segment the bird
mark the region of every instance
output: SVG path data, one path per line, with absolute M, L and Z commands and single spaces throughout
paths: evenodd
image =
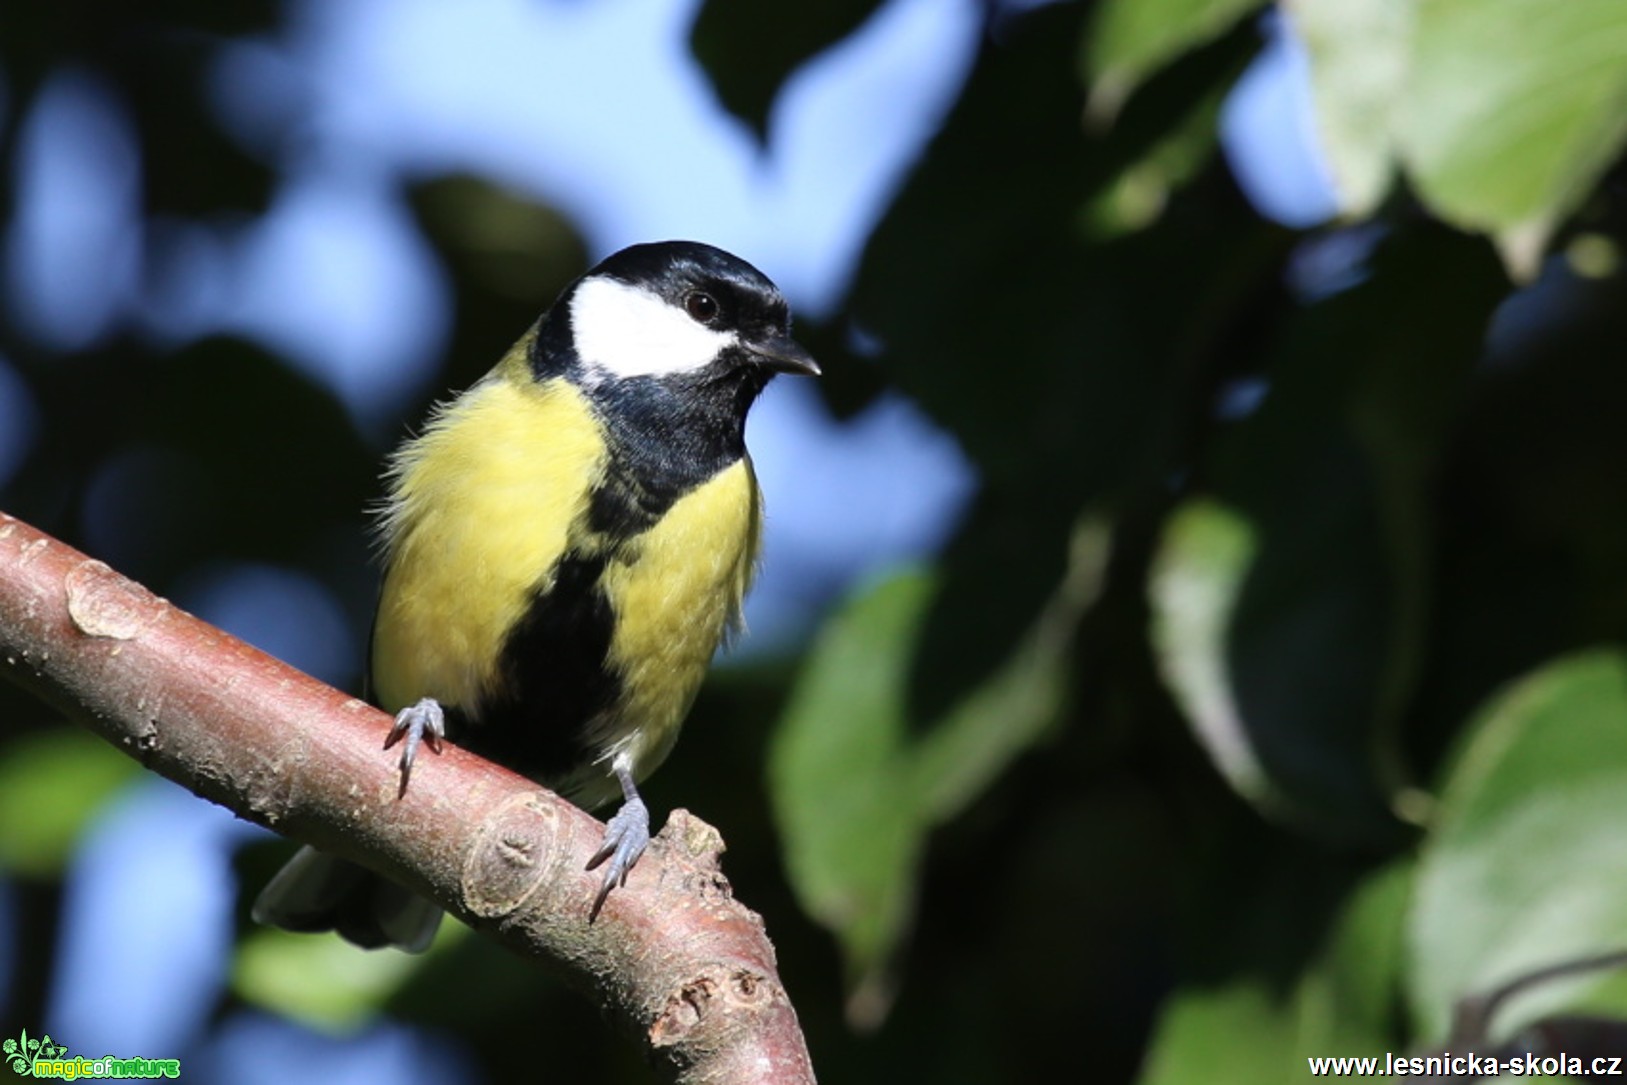
M 389 459 L 377 526 L 384 567 L 368 653 L 368 698 L 395 717 L 384 747 L 399 745 L 400 788 L 404 795 L 421 747 L 448 740 L 525 775 L 590 810 L 621 799 L 589 868 L 605 867 L 589 922 L 636 863 L 649 842 L 649 812 L 636 786 L 668 756 L 718 646 L 740 628 L 742 602 L 756 571 L 762 528 L 761 494 L 743 436 L 748 411 L 775 374 L 821 375 L 817 361 L 792 338 L 790 309 L 780 290 L 757 268 L 723 249 L 690 240 L 637 244 L 610 255 L 568 286 L 487 375 L 431 412 L 420 434 L 408 438 Z M 383 877 L 306 846 L 265 885 L 252 910 L 256 921 L 295 931 L 334 930 L 356 945 L 424 951 L 439 927 L 440 909 Z

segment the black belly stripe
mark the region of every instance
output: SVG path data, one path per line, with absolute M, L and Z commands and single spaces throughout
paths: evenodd
M 588 557 L 572 554 L 563 559 L 551 586 L 536 596 L 526 614 L 506 638 L 498 670 L 503 677 L 495 694 L 473 714 L 479 719 L 454 738 L 474 752 L 544 782 L 559 781 L 598 753 L 584 743 L 586 723 L 616 704 L 621 692 L 621 679 L 607 661 L 615 622 L 600 581 L 607 559 L 604 554 Z

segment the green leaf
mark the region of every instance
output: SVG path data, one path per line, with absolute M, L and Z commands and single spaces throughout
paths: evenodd
M 1084 44 L 1082 68 L 1091 89 L 1091 113 L 1104 118 L 1112 118 L 1128 96 L 1153 73 L 1186 52 L 1220 37 L 1245 15 L 1264 6 L 1259 0 L 1108 0 L 1098 5 Z
M 1620 152 L 1627 133 L 1627 6 L 1613 0 L 1297 0 L 1289 8 L 1310 52 L 1319 138 L 1332 169 L 1342 208 L 1349 215 L 1365 215 L 1378 204 L 1398 163 L 1435 214 L 1461 228 L 1489 233 L 1497 240 L 1511 269 L 1531 275 L 1552 231 L 1574 209 Z
M 61 727 L 27 734 L 0 747 L 0 824 L 7 828 L 0 836 L 0 866 L 32 878 L 55 876 L 65 868 L 79 835 L 103 804 L 140 770 L 137 764 L 103 741 L 79 728 Z
M 1368 281 L 1305 309 L 1289 326 L 1266 374 L 1269 394 L 1254 415 L 1220 432 L 1207 497 L 1197 497 L 1170 519 L 1153 571 L 1154 642 L 1161 671 L 1216 764 L 1240 794 L 1273 815 L 1335 839 L 1390 842 L 1397 829 L 1391 810 L 1413 797 L 1400 749 L 1399 727 L 1418 677 L 1431 581 L 1432 480 L 1445 430 L 1479 350 L 1484 323 L 1505 287 L 1488 246 L 1438 229 L 1394 236 L 1375 256 Z
M 827 623 L 817 640 L 771 741 L 768 772 L 789 880 L 806 912 L 837 935 L 847 962 L 850 1020 L 875 1025 L 891 1004 L 892 965 L 914 917 L 919 867 L 929 831 L 977 799 L 1017 755 L 1043 738 L 1062 713 L 1072 637 L 1081 616 L 1100 591 L 1108 551 L 1109 529 L 1090 521 L 1076 529 L 1065 576 L 1035 623 L 992 676 L 918 735 L 913 726 L 908 682 L 938 580 L 922 571 L 899 573 L 860 593 Z
M 1103 521 L 1085 520 L 1074 529 L 1064 580 L 1047 603 L 1036 623 L 998 671 L 960 702 L 920 740 L 916 753 L 915 788 L 927 817 L 936 824 L 949 820 L 983 792 L 1018 753 L 1036 743 L 1062 714 L 1066 692 L 1067 658 L 1080 617 L 1101 592 L 1111 545 L 1111 527 Z
M 1410 59 L 1414 3 L 1410 0 L 1288 0 L 1287 10 L 1311 58 L 1310 73 L 1317 118 L 1316 135 L 1331 172 L 1340 210 L 1349 217 L 1366 217 L 1387 194 L 1394 178 L 1397 157 L 1396 132 Z
M 1222 86 L 1217 86 L 1189 112 L 1186 117 L 1168 126 L 1168 134 L 1157 140 L 1148 152 L 1126 164 L 1116 177 L 1082 208 L 1083 224 L 1092 238 L 1104 241 L 1151 225 L 1163 214 L 1175 192 L 1193 179 L 1210 160 L 1218 142 L 1218 121 L 1225 94 Z
M 1163 669 L 1185 705 L 1205 712 L 1190 718 L 1200 738 L 1238 790 L 1266 812 L 1323 837 L 1347 841 L 1384 839 L 1393 831 L 1378 770 L 1379 702 L 1390 644 L 1387 636 L 1394 599 L 1388 583 L 1370 485 L 1356 452 L 1342 441 L 1306 445 L 1294 442 L 1271 426 L 1286 455 L 1297 461 L 1281 476 L 1251 472 L 1248 477 L 1266 485 L 1235 507 L 1248 510 L 1244 525 L 1208 510 L 1178 516 L 1157 567 L 1162 575 L 1159 618 Z M 1302 506 L 1297 519 L 1291 514 L 1296 497 Z
M 1336 918 L 1322 953 L 1306 972 L 1295 996 L 1300 1058 L 1380 1055 L 1396 1046 L 1392 1033 L 1400 1005 L 1405 928 L 1414 871 L 1410 860 L 1402 860 L 1368 874 L 1353 891 Z
M 1225 869 L 1224 878 L 1247 878 L 1247 888 L 1218 895 L 1204 923 L 1225 930 L 1222 940 L 1211 931 L 1199 943 L 1220 960 L 1208 962 L 1208 973 L 1186 981 L 1168 1001 L 1153 1031 L 1140 1085 L 1196 1081 L 1280 1085 L 1306 1080 L 1307 1058 L 1376 1056 L 1399 1046 L 1392 1032 L 1399 1004 L 1402 939 L 1412 871 L 1406 861 L 1373 870 L 1335 897 L 1326 896 L 1328 878 L 1344 879 L 1332 865 L 1293 849 L 1251 859 L 1253 870 Z
M 402 989 L 427 958 L 395 952 L 368 952 L 333 936 L 316 937 L 257 927 L 241 941 L 233 966 L 231 981 L 234 992 L 251 1003 L 330 1031 L 351 1030 L 380 1014 L 386 1002 Z M 445 921 L 436 940 L 437 951 L 467 935 L 468 928 L 451 921 Z
M 1183 1085 L 1200 1080 L 1209 1085 L 1269 1085 L 1304 1080 L 1305 1063 L 1294 1064 L 1292 1017 L 1271 993 L 1266 983 L 1257 979 L 1240 979 L 1222 985 L 1186 988 L 1176 993 L 1164 1007 L 1151 1037 L 1139 1085 Z
M 880 982 L 885 963 L 903 935 L 913 908 L 914 886 L 926 823 L 911 788 L 905 750 L 908 731 L 906 699 L 907 677 L 918 622 L 931 596 L 934 581 L 924 572 L 899 573 L 861 594 L 826 624 L 811 652 L 771 743 L 768 773 L 789 879 L 806 913 L 838 935 L 847 962 L 849 987 L 858 992 Z
M 1215 501 L 1195 500 L 1183 505 L 1170 518 L 1150 572 L 1151 638 L 1161 673 L 1216 767 L 1239 794 L 1264 808 L 1281 808 L 1287 801 L 1267 776 L 1249 737 L 1226 664 L 1227 640 L 1245 576 L 1257 552 L 1256 532 L 1244 516 Z
M 1555 661 L 1513 686 L 1486 706 L 1446 778 L 1435 827 L 1423 849 L 1409 934 L 1409 998 L 1421 1032 L 1431 1040 L 1445 1036 L 1455 1003 L 1464 997 L 1482 994 L 1536 970 L 1627 945 L 1627 837 L 1620 829 L 1627 821 L 1627 658 L 1617 651 L 1597 651 Z M 1599 975 L 1542 985 L 1512 1000 L 1499 1023 L 1509 1029 L 1559 1008 L 1577 1006 L 1599 987 Z M 1627 997 L 1610 1008 L 1616 1016 L 1627 1014 Z
M 1448 222 L 1494 233 L 1506 248 L 1535 242 L 1538 253 L 1551 230 L 1580 200 L 1618 154 L 1627 131 L 1627 6 L 1615 0 L 1436 0 L 1415 2 L 1415 31 L 1408 93 L 1398 132 L 1408 170 L 1422 194 Z

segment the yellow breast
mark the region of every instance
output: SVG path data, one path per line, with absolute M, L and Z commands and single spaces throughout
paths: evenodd
M 668 754 L 718 645 L 737 618 L 755 569 L 761 521 L 759 492 L 749 459 L 742 458 L 678 500 L 656 525 L 633 541 L 608 565 L 602 582 L 617 618 L 609 657 L 622 676 L 624 694 L 616 716 L 605 720 L 597 741 L 609 756 L 624 749 L 633 757 L 636 776 L 643 777 Z
M 504 638 L 523 614 L 537 586 L 565 550 L 574 525 L 584 517 L 590 490 L 603 475 L 606 450 L 598 426 L 584 400 L 566 383 L 510 379 L 503 370 L 517 361 L 518 347 L 501 368 L 440 411 L 419 438 L 405 446 L 394 462 L 392 504 L 384 522 L 389 564 L 376 619 L 372 652 L 373 695 L 390 712 L 427 696 L 455 706 L 475 706 L 491 686 Z

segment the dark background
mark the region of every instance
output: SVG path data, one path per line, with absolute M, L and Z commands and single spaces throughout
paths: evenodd
M 1291 228 L 1252 207 L 1217 147 L 1219 104 L 1262 45 L 1255 4 L 1150 5 L 1150 17 L 1193 24 L 1131 78 L 1103 61 L 1112 6 L 1064 2 L 1029 12 L 989 5 L 966 85 L 873 232 L 842 301 L 797 327 L 828 373 L 817 392 L 837 420 L 903 396 L 954 439 L 976 488 L 942 547 L 848 585 L 811 570 L 795 631 L 721 670 L 706 688 L 678 753 L 648 791 L 657 811 L 686 804 L 723 830 L 736 894 L 764 915 L 823 1079 L 1222 1081 L 1301 1080 L 1306 1058 L 1442 1047 L 1453 1002 L 1534 970 L 1627 944 L 1627 666 L 1627 399 L 1619 132 L 1575 143 L 1570 180 L 1541 206 L 1547 231 L 1463 209 L 1529 164 L 1517 154 L 1474 160 L 1453 196 L 1418 171 L 1341 220 Z M 138 771 L 14 691 L 0 687 L 0 1034 L 49 1034 L 76 1055 L 179 1057 L 188 1078 L 647 1080 L 636 1048 L 554 980 L 457 931 L 421 961 L 253 930 L 246 902 L 288 850 Z M 493 177 L 419 171 L 395 179 L 453 305 L 438 374 L 377 395 L 369 418 L 263 337 L 170 334 L 119 301 L 66 337 L 11 290 L 0 361 L 17 458 L 0 505 L 206 615 L 229 569 L 262 579 L 262 594 L 316 593 L 315 619 L 277 642 L 335 647 L 308 668 L 354 687 L 374 586 L 364 518 L 384 451 L 434 398 L 479 376 L 557 290 L 597 256 L 569 216 Z M 134 142 L 140 231 L 106 257 L 155 292 L 186 221 L 250 223 L 267 214 L 289 163 L 221 121 L 211 65 L 227 42 L 285 32 L 292 12 L 272 3 L 24 4 L 0 3 L 0 205 L 7 247 L 26 242 L 18 120 L 65 65 L 112 96 Z M 713 0 L 701 6 L 689 43 L 720 101 L 762 139 L 787 73 L 861 26 L 876 4 L 779 5 Z M 1487 1051 L 1518 1027 L 1562 1011 L 1621 1015 L 1627 987 L 1544 984 L 1469 1040 Z M 1517 38 L 1517 4 L 1504 0 L 1485 25 Z M 278 139 L 298 141 L 300 116 L 283 115 Z

